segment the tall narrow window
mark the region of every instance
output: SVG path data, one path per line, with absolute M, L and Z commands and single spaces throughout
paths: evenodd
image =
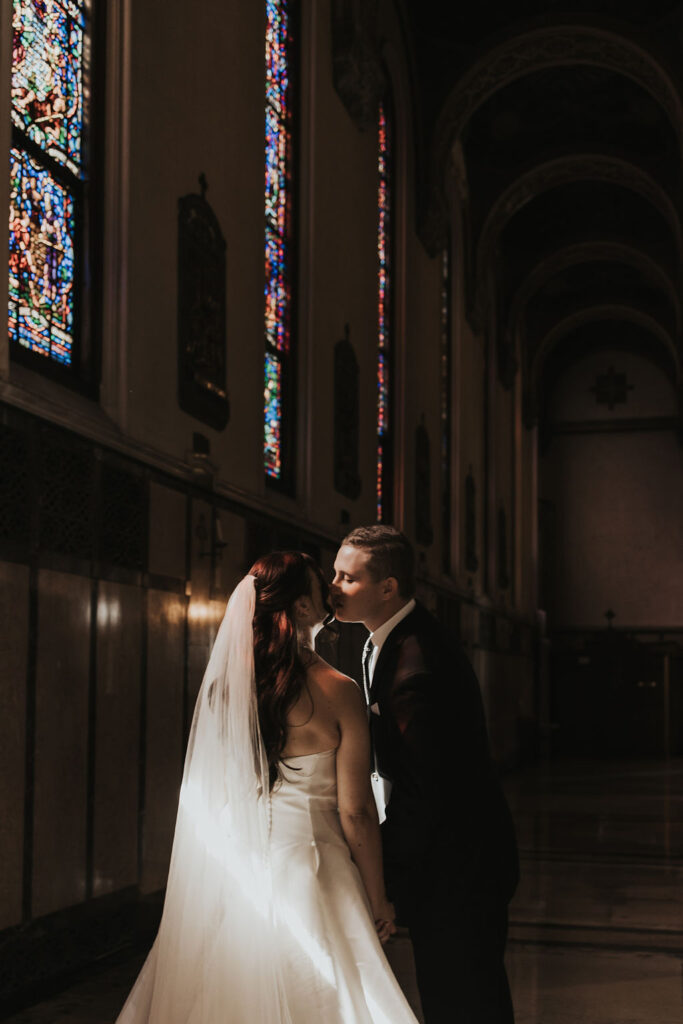
M 293 481 L 292 451 L 294 425 L 292 421 L 293 360 L 292 341 L 293 313 L 293 155 L 292 125 L 293 107 L 293 5 L 291 0 L 266 0 L 267 25 L 265 53 L 266 75 L 265 132 L 265 298 L 264 466 L 267 479 L 291 489 Z
M 378 157 L 378 342 L 377 387 L 378 393 L 377 416 L 377 459 L 376 492 L 377 522 L 389 522 L 392 514 L 392 404 L 391 400 L 392 366 L 392 239 L 393 232 L 391 163 L 392 155 L 391 120 L 387 103 L 382 101 L 379 111 Z
M 441 485 L 442 503 L 442 566 L 444 573 L 451 571 L 451 423 L 452 382 L 451 329 L 451 288 L 452 288 L 450 247 L 446 246 L 442 253 L 440 376 Z
M 90 102 L 91 98 L 91 0 L 13 0 L 13 59 L 11 87 L 13 138 L 10 159 L 9 316 L 8 330 L 13 355 L 62 376 L 83 377 L 90 361 L 84 334 L 85 309 L 81 293 L 88 261 L 87 241 L 91 217 L 86 205 L 86 182 L 91 172 Z

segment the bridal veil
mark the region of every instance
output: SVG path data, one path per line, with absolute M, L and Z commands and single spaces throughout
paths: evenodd
M 254 1024 L 288 1024 L 290 1019 L 285 1004 L 275 935 L 269 850 L 270 807 L 268 766 L 259 728 L 254 676 L 253 621 L 255 602 L 255 578 L 249 575 L 238 584 L 230 599 L 216 639 L 197 700 L 185 762 L 163 915 L 156 940 L 116 1024 L 208 1024 L 250 1021 Z

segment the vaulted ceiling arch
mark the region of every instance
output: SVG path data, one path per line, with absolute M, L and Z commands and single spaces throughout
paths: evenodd
M 476 253 L 476 288 L 475 309 L 480 313 L 488 298 L 483 289 L 489 276 L 487 272 L 495 258 L 499 238 L 510 220 L 529 203 L 545 193 L 562 186 L 580 181 L 591 181 L 615 185 L 637 194 L 653 207 L 668 226 L 674 242 L 679 264 L 683 255 L 683 241 L 677 208 L 665 190 L 650 174 L 631 162 L 618 157 L 601 154 L 571 154 L 533 167 L 509 186 L 499 197 L 489 212 L 481 232 Z
M 424 242 L 433 250 L 444 231 L 443 218 L 446 214 L 444 191 L 452 144 L 459 138 L 472 115 L 495 93 L 523 77 L 543 69 L 587 65 L 608 69 L 637 83 L 654 99 L 665 113 L 678 140 L 679 154 L 683 160 L 683 104 L 675 83 L 656 58 L 648 49 L 625 34 L 598 26 L 574 24 L 559 24 L 516 33 L 488 51 L 463 74 L 442 105 L 435 127 L 430 164 L 430 181 L 423 225 Z
M 665 111 L 678 138 L 683 157 L 683 104 L 676 85 L 653 54 L 640 44 L 624 35 L 598 27 L 569 24 L 536 29 L 512 36 L 489 51 L 463 75 L 444 103 L 437 121 L 434 148 L 437 168 L 443 169 L 446 165 L 451 144 L 459 136 L 470 117 L 489 96 L 521 77 L 543 68 L 587 64 L 605 68 L 632 79 L 644 88 Z
M 671 361 L 670 365 L 677 387 L 680 380 L 680 356 L 674 339 L 657 320 L 635 307 L 624 305 L 609 305 L 605 304 L 578 310 L 555 325 L 543 338 L 531 357 L 529 366 L 531 387 L 537 384 L 543 363 L 557 346 L 580 328 L 588 324 L 621 321 L 635 325 L 654 338 L 669 354 Z
M 677 332 L 681 330 L 681 300 L 680 293 L 666 269 L 643 251 L 632 246 L 616 242 L 591 240 L 586 242 L 567 246 L 540 260 L 524 280 L 513 298 L 506 330 L 509 337 L 518 338 L 521 332 L 524 313 L 527 305 L 535 294 L 542 290 L 546 283 L 563 270 L 588 263 L 607 262 L 624 265 L 634 269 L 667 296 L 675 312 Z

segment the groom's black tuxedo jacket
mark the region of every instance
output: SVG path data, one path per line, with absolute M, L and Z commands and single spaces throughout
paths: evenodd
M 392 630 L 381 649 L 374 671 L 370 695 L 372 737 L 380 773 L 393 783 L 382 832 L 388 892 L 401 910 L 435 892 L 452 903 L 496 895 L 507 902 L 514 891 L 518 876 L 517 851 L 513 824 L 490 755 L 483 705 L 477 679 L 458 641 L 420 603 Z

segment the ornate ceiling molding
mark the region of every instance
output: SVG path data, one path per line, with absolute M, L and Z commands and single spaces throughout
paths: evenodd
M 676 244 L 679 260 L 683 254 L 683 245 L 677 209 L 662 186 L 650 175 L 630 161 L 601 154 L 576 154 L 552 160 L 534 167 L 515 181 L 499 196 L 489 212 L 483 226 L 477 248 L 476 267 L 476 281 L 475 320 L 479 321 L 486 301 L 483 285 L 487 278 L 486 271 L 491 265 L 500 235 L 509 220 L 535 197 L 554 188 L 579 181 L 591 181 L 614 184 L 640 195 L 658 211 L 669 226 Z
M 652 54 L 629 38 L 600 27 L 572 25 L 558 25 L 537 29 L 511 37 L 489 51 L 462 76 L 443 106 L 435 128 L 431 165 L 432 194 L 443 190 L 450 149 L 474 113 L 490 96 L 520 78 L 546 68 L 586 64 L 607 69 L 636 82 L 651 95 L 666 113 L 678 140 L 683 159 L 683 103 L 675 85 Z M 432 231 L 439 210 L 431 210 L 427 215 L 424 236 L 425 243 L 429 249 L 430 242 L 427 224 L 431 222 Z
M 540 371 L 545 360 L 553 349 L 572 333 L 587 324 L 609 321 L 623 321 L 636 325 L 649 333 L 663 344 L 671 356 L 672 365 L 676 367 L 677 381 L 680 376 L 680 354 L 674 340 L 667 330 L 654 318 L 635 307 L 622 304 L 605 304 L 583 308 L 561 321 L 545 335 L 535 350 L 530 363 L 530 378 L 535 382 L 539 379 Z
M 653 97 L 666 113 L 683 151 L 683 103 L 674 83 L 651 53 L 628 38 L 601 28 L 575 25 L 560 25 L 535 30 L 510 38 L 491 50 L 463 76 L 448 98 L 438 119 L 435 137 L 436 167 L 444 168 L 452 140 L 458 137 L 474 112 L 493 94 L 519 78 L 546 68 L 582 64 L 588 64 L 605 68 L 635 81 Z
M 644 277 L 669 297 L 675 312 L 677 331 L 681 329 L 681 300 L 679 292 L 664 268 L 649 256 L 641 251 L 623 243 L 604 241 L 591 241 L 565 247 L 541 260 L 524 280 L 515 295 L 510 310 L 508 336 L 515 339 L 521 336 L 524 313 L 530 300 L 551 278 L 565 270 L 585 263 L 608 262 L 625 265 L 641 272 Z

